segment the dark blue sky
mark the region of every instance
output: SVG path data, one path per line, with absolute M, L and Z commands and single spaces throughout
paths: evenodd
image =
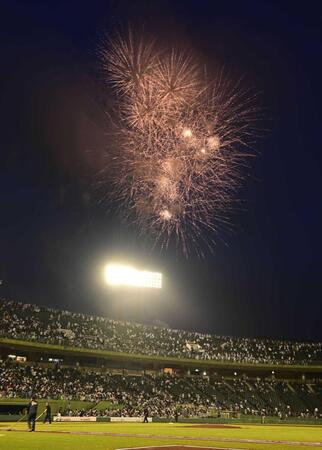
M 4 281 L 1 294 L 23 301 L 104 314 L 122 314 L 122 309 L 135 315 L 133 300 L 118 302 L 101 281 L 101 265 L 115 255 L 122 254 L 165 272 L 165 295 L 141 299 L 140 317 L 147 320 L 160 319 L 173 326 L 225 334 L 311 339 L 322 339 L 321 289 L 322 255 L 322 137 L 321 83 L 322 75 L 322 20 L 318 2 L 307 2 L 304 8 L 291 2 L 246 1 L 242 2 L 192 1 L 32 1 L 2 0 L 0 15 L 0 119 L 1 141 L 0 186 L 0 276 Z M 108 100 L 102 84 L 97 56 L 97 48 L 103 33 L 129 22 L 169 41 L 178 38 L 194 48 L 211 66 L 223 66 L 236 76 L 244 76 L 246 83 L 260 93 L 259 101 L 265 119 L 266 135 L 258 141 L 258 157 L 251 162 L 250 177 L 240 194 L 244 206 L 232 215 L 233 233 L 221 232 L 213 253 L 200 260 L 193 256 L 187 260 L 170 248 L 168 252 L 151 251 L 148 242 L 137 237 L 135 230 L 125 226 L 99 202 L 92 183 L 107 144 L 104 132 L 104 109 Z

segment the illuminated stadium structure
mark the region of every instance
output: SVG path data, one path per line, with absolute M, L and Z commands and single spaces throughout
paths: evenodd
M 5 300 L 0 300 L 0 394 L 2 401 L 14 415 L 11 399 L 28 398 L 35 393 L 39 399 L 55 400 L 55 408 L 70 408 L 67 414 L 76 415 L 80 413 L 80 404 L 83 415 L 114 417 L 119 416 L 140 416 L 147 407 L 154 418 L 172 418 L 177 412 L 182 419 L 225 417 L 251 417 L 270 416 L 272 420 L 289 419 L 318 420 L 322 410 L 322 343 L 311 343 L 215 336 L 151 326 L 52 309 Z M 16 413 L 23 403 L 15 402 Z
M 154 288 L 161 289 L 162 285 L 162 274 L 155 272 L 151 272 L 144 270 L 138 270 L 130 266 L 126 266 L 117 264 L 108 264 L 105 269 L 105 278 L 107 283 L 112 285 L 121 286 L 130 286 L 148 288 Z

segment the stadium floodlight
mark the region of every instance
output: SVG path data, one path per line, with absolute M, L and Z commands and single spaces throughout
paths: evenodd
M 145 271 L 146 270 L 138 270 L 133 267 L 113 264 L 108 264 L 105 269 L 105 278 L 107 283 L 113 285 L 120 285 L 140 287 L 149 288 L 155 288 L 160 289 L 162 286 L 162 275 L 161 273 Z

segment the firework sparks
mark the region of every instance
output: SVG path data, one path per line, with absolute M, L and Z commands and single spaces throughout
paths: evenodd
M 116 116 L 115 149 L 113 156 L 109 153 L 108 173 L 113 185 L 112 196 L 129 215 L 133 215 L 141 229 L 152 231 L 163 242 L 168 243 L 173 234 L 182 242 L 185 253 L 188 249 L 187 241 L 196 241 L 203 238 L 205 230 L 216 231 L 219 224 L 225 221 L 232 202 L 232 195 L 241 182 L 241 167 L 245 157 L 244 149 L 250 141 L 256 111 L 251 100 L 238 85 L 231 85 L 221 73 L 210 81 L 198 68 L 203 66 L 191 56 L 173 49 L 167 52 L 157 49 L 153 42 L 135 38 L 130 31 L 125 39 L 119 35 L 105 46 L 101 53 L 107 79 L 112 86 L 117 100 Z

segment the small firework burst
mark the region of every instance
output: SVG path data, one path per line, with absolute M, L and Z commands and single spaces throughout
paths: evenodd
M 243 91 L 239 83 L 233 84 L 226 80 L 222 71 L 212 79 L 199 69 L 202 65 L 190 55 L 175 49 L 161 50 L 151 41 L 138 38 L 131 32 L 124 38 L 120 35 L 108 41 L 101 52 L 103 65 L 108 82 L 112 85 L 116 100 L 114 144 L 107 153 L 108 163 L 103 173 L 108 175 L 111 197 L 120 205 L 120 209 L 128 215 L 134 217 L 141 230 L 150 231 L 166 246 L 174 235 L 182 243 L 185 254 L 189 248 L 188 242 L 197 242 L 211 232 L 216 232 L 219 225 L 227 221 L 227 213 L 231 208 L 233 196 L 242 179 L 242 168 L 246 155 L 245 151 L 251 140 L 256 112 L 253 99 Z

